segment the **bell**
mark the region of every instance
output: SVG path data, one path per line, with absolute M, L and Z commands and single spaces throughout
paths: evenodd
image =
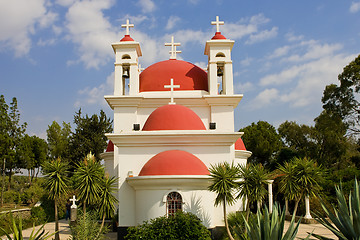
M 217 72 L 217 76 L 219 77 L 223 76 L 223 71 L 221 67 L 218 67 Z
M 125 69 L 122 76 L 124 78 L 129 78 L 129 69 Z

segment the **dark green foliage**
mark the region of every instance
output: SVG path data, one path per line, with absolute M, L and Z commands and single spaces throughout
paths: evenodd
M 240 236 L 245 232 L 245 228 L 246 212 L 242 212 L 236 211 L 238 212 L 232 212 L 227 215 L 229 227 L 233 236 Z
M 101 160 L 100 159 L 100 154 L 103 152 L 107 145 L 107 139 L 104 133 L 108 133 L 112 132 L 112 120 L 106 116 L 105 112 L 101 110 L 99 115 L 95 114 L 91 116 L 86 115 L 82 116 L 81 109 L 74 115 L 75 131 L 72 135 L 70 144 L 71 156 L 71 160 L 74 164 L 80 162 L 90 151 L 94 154 L 97 161 Z
M 190 213 L 184 213 L 180 211 L 175 214 L 175 215 L 167 217 L 160 217 L 153 219 L 148 222 L 147 221 L 143 224 L 136 227 L 132 227 L 128 229 L 129 234 L 124 238 L 130 240 L 146 239 L 159 240 L 187 240 L 191 239 L 196 240 L 210 240 L 210 232 L 202 225 L 200 220 L 194 214 Z
M 49 148 L 50 157 L 53 159 L 62 158 L 60 159 L 68 160 L 70 156 L 69 148 L 71 136 L 71 128 L 70 123 L 66 123 L 64 122 L 62 123 L 62 127 L 55 121 L 53 121 L 51 125 L 48 126 L 47 133 L 47 140 Z
M 272 161 L 274 161 L 277 154 L 282 147 L 282 143 L 279 135 L 276 130 L 272 125 L 267 122 L 263 121 L 259 121 L 256 123 L 252 123 L 251 125 L 239 130 L 240 132 L 244 132 L 242 139 L 247 149 L 252 152 L 252 156 L 248 160 L 248 162 L 253 163 L 260 163 L 266 167 L 271 164 Z
M 359 55 L 343 69 L 343 71 L 338 77 L 340 84 L 339 86 L 332 84 L 327 86 L 324 92 L 322 100 L 324 109 L 337 115 L 342 119 L 347 126 L 350 133 L 353 134 L 360 134 L 360 130 L 359 126 L 360 120 L 360 111 L 358 98 L 358 94 L 360 90 L 360 55 Z
M 46 222 L 47 222 L 48 218 L 44 209 L 42 206 L 37 206 L 39 207 L 33 207 L 31 210 L 31 218 L 33 221 L 35 225 L 42 224 Z

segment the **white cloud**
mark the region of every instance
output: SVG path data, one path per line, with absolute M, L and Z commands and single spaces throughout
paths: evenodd
M 106 0 L 100 1 L 93 0 L 87 1 L 75 2 L 69 9 L 66 15 L 66 27 L 68 31 L 67 39 L 76 44 L 78 53 L 81 57 L 77 60 L 71 60 L 67 63 L 78 62 L 83 62 L 87 68 L 97 68 L 107 63 L 111 59 L 113 58 L 113 53 L 111 49 L 110 44 L 120 38 L 119 35 L 115 32 L 113 27 L 105 17 L 102 11 L 110 8 L 114 4 L 114 0 Z
M 151 12 L 153 12 L 156 8 L 156 7 L 153 1 L 151 0 L 139 0 L 138 3 L 142 10 L 142 12 L 146 13 Z
M 240 61 L 240 64 L 243 66 L 249 66 L 253 60 L 253 58 L 246 57 L 246 58 Z
M 300 41 L 304 39 L 304 36 L 303 35 L 299 35 L 299 36 L 294 35 L 294 33 L 288 33 L 287 35 L 286 33 L 286 38 L 289 42 Z
M 180 18 L 176 16 L 170 16 L 168 20 L 167 24 L 165 28 L 167 29 L 165 30 L 171 30 L 180 20 Z
M 107 105 L 105 100 L 104 99 L 104 95 L 111 95 L 113 90 L 114 82 L 114 72 L 112 72 L 107 78 L 105 83 L 100 84 L 98 87 L 87 87 L 78 91 L 79 96 L 77 101 L 75 102 L 74 107 L 77 108 L 101 103 L 102 107 Z
M 15 52 L 15 56 L 18 57 L 28 54 L 31 48 L 32 42 L 31 36 L 36 34 L 39 30 L 50 26 L 56 19 L 58 15 L 47 9 L 47 0 L 35 0 L 31 1 L 25 0 L 14 0 L 10 1 L 0 1 L 0 40 L 2 47 L 0 50 L 5 50 L 9 48 Z
M 273 88 L 269 89 L 266 89 L 261 92 L 253 99 L 249 105 L 253 109 L 259 109 L 269 105 L 270 103 L 274 103 L 275 100 L 279 98 L 279 92 L 277 89 Z
M 281 73 L 275 74 L 271 74 L 264 77 L 260 79 L 260 86 L 279 85 L 290 82 L 291 81 L 297 76 L 299 75 L 299 74 L 303 69 L 303 68 L 298 66 L 294 66 L 292 67 L 282 71 Z
M 254 84 L 250 82 L 246 82 L 244 83 L 239 83 L 235 84 L 234 89 L 235 92 L 238 93 L 242 93 L 250 91 L 254 89 Z
M 360 9 L 360 2 L 352 2 L 349 10 L 351 13 L 355 13 L 359 11 Z
M 274 27 L 270 30 L 266 30 L 259 32 L 255 34 L 251 34 L 249 38 L 245 43 L 248 44 L 252 44 L 260 42 L 276 37 L 278 32 L 278 27 Z
M 290 46 L 282 46 L 284 47 L 280 47 L 276 49 L 275 50 L 268 58 L 271 59 L 281 57 L 285 55 L 289 52 L 290 48 Z

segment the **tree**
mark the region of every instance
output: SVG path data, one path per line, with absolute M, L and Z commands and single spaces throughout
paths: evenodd
M 71 152 L 72 154 L 71 161 L 75 164 L 85 157 L 89 152 L 93 153 L 97 161 L 101 160 L 100 155 L 103 152 L 107 145 L 107 139 L 104 133 L 108 133 L 112 132 L 112 121 L 106 115 L 104 111 L 100 110 L 100 115 L 94 114 L 90 117 L 88 115 L 82 116 L 81 109 L 74 115 L 74 123 L 76 124 L 75 131 L 72 135 L 70 146 Z
M 266 187 L 269 176 L 268 172 L 264 168 L 261 164 L 250 164 L 245 165 L 240 165 L 239 178 L 241 179 L 238 184 L 239 193 L 237 198 L 247 199 L 246 210 L 246 220 L 248 220 L 250 212 L 250 203 L 257 202 L 259 209 L 262 202 L 265 197 L 267 192 Z
M 116 206 L 114 205 L 119 202 L 118 201 L 113 195 L 116 191 L 116 186 L 118 179 L 118 178 L 113 177 L 109 178 L 107 175 L 103 180 L 101 184 L 101 192 L 99 206 L 99 213 L 101 217 L 102 215 L 102 223 L 100 228 L 100 232 L 101 232 L 104 225 L 105 219 L 105 217 L 112 217 L 114 214 L 116 210 Z
M 27 123 L 20 124 L 20 115 L 17 104 L 17 100 L 14 96 L 10 104 L 10 108 L 6 103 L 3 94 L 0 97 L 1 129 L 0 141 L 1 141 L 1 150 L 0 156 L 2 157 L 3 165 L 3 172 L 7 170 L 8 171 L 9 179 L 8 190 L 11 186 L 11 178 L 13 174 L 13 170 L 17 168 L 17 160 L 19 156 L 18 147 L 25 131 Z
M 317 164 L 317 163 L 310 159 L 305 157 L 306 158 L 294 158 L 291 162 L 286 162 L 284 166 L 279 166 L 280 174 L 280 190 L 285 196 L 286 200 L 295 200 L 295 205 L 293 215 L 296 215 L 298 205 L 301 199 L 306 196 L 309 197 L 317 196 L 320 192 L 321 188 L 320 184 L 322 180 L 323 175 L 323 171 Z
M 214 205 L 217 206 L 221 204 L 223 205 L 224 220 L 226 229 L 229 237 L 232 240 L 234 240 L 229 229 L 227 218 L 226 209 L 226 204 L 232 205 L 235 201 L 235 197 L 233 196 L 234 190 L 236 190 L 238 186 L 237 181 L 239 178 L 239 168 L 233 164 L 229 164 L 228 162 L 222 162 L 224 163 L 219 163 L 215 165 L 211 165 L 209 170 L 212 184 L 208 188 L 208 190 L 216 193 L 217 194 Z
M 242 138 L 247 149 L 252 152 L 252 156 L 248 160 L 249 162 L 254 163 L 261 163 L 264 167 L 268 167 L 272 161 L 274 161 L 276 156 L 278 152 L 282 147 L 282 143 L 279 135 L 276 130 L 272 125 L 267 122 L 263 121 L 258 121 L 256 124 L 252 123 L 251 125 L 239 130 L 245 133 Z
M 36 136 L 35 135 L 30 137 L 30 136 L 26 134 L 22 139 L 20 144 L 19 147 L 19 153 L 20 163 L 22 168 L 26 168 L 28 171 L 29 177 L 29 181 L 30 185 L 31 185 L 33 178 L 37 175 L 42 164 L 42 163 L 46 161 L 47 157 L 48 147 L 46 141 Z M 35 169 L 38 169 L 37 173 L 35 175 Z
M 360 90 L 360 55 L 351 62 L 346 66 L 344 68 L 342 73 L 338 75 L 338 79 L 340 82 L 339 86 L 334 84 L 328 85 L 325 90 L 323 96 L 322 100 L 323 104 L 323 108 L 328 111 L 338 115 L 344 122 L 347 125 L 349 133 L 357 135 L 360 134 L 360 104 L 358 100 L 359 99 L 357 95 Z
M 43 165 L 43 171 L 45 175 L 45 186 L 49 193 L 49 198 L 54 200 L 55 218 L 55 240 L 60 240 L 59 233 L 58 205 L 60 200 L 62 196 L 68 194 L 68 176 L 69 172 L 67 163 L 62 161 L 59 157 L 58 159 L 54 160 L 50 162 L 45 162 Z
M 48 126 L 47 133 L 47 140 L 49 148 L 50 156 L 53 159 L 61 158 L 62 159 L 68 159 L 70 154 L 69 152 L 69 148 L 71 135 L 71 128 L 70 123 L 63 122 L 62 127 L 55 121 L 53 121 L 51 125 Z
M 78 190 L 79 198 L 83 205 L 83 211 L 86 215 L 86 205 L 95 205 L 99 200 L 101 195 L 103 178 L 104 176 L 104 167 L 100 163 L 96 161 L 95 156 L 90 152 L 84 159 L 84 161 L 78 164 L 74 174 L 75 184 L 75 188 Z

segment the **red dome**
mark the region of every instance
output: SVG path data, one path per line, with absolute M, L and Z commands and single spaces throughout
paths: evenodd
M 119 41 L 123 42 L 121 41 L 133 41 L 135 40 L 131 38 L 130 35 L 126 35 Z
M 245 145 L 244 144 L 241 138 L 239 138 L 235 143 L 235 150 L 241 150 L 246 151 Z
M 180 105 L 165 105 L 158 108 L 151 113 L 146 121 L 142 130 L 144 131 L 165 130 L 206 130 L 206 129 L 202 121 L 197 114 L 190 109 L 184 106 Z
M 114 145 L 112 141 L 109 141 L 108 144 L 106 151 L 107 152 L 114 152 Z
M 150 66 L 143 71 L 140 75 L 140 92 L 155 91 L 169 91 L 171 90 L 163 87 L 170 84 L 170 78 L 174 79 L 174 85 L 180 85 L 180 88 L 173 89 L 176 91 L 187 90 L 203 90 L 208 91 L 208 84 L 207 73 L 202 69 L 198 67 L 191 63 L 185 61 L 172 59 L 156 63 Z
M 227 38 L 220 33 L 222 32 L 216 32 L 213 38 L 212 39 L 212 40 L 225 39 Z
M 177 150 L 171 150 L 169 151 L 165 151 L 158 154 L 154 156 L 144 165 L 139 174 L 139 176 L 165 175 L 209 175 L 209 172 L 205 164 L 198 158 L 192 154 L 185 151 Z

